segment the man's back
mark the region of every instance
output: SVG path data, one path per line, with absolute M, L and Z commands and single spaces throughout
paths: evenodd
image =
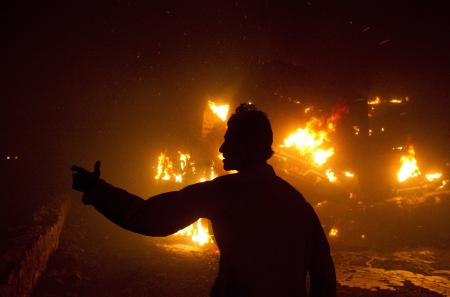
M 305 284 L 306 275 L 317 255 L 327 258 L 322 269 L 328 269 L 331 284 L 335 282 L 333 265 L 329 253 L 329 247 L 318 220 L 310 205 L 305 201 L 302 195 L 286 182 L 274 174 L 272 167 L 265 165 L 257 170 L 218 178 L 215 182 L 223 184 L 219 187 L 223 189 L 223 197 L 227 202 L 224 211 L 217 214 L 211 218 L 217 243 L 221 252 L 221 257 L 218 277 L 212 291 L 212 296 L 305 296 L 306 289 Z

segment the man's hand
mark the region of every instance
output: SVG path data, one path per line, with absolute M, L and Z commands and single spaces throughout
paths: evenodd
M 77 166 L 72 166 L 72 177 L 73 179 L 72 188 L 77 191 L 84 192 L 88 191 L 92 186 L 96 183 L 100 176 L 100 161 L 96 161 L 93 172 L 91 172 L 81 167 Z

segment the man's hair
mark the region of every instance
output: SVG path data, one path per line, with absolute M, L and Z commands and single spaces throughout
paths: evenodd
M 273 140 L 273 135 L 270 121 L 265 113 L 257 109 L 254 104 L 249 104 L 241 103 L 236 109 L 234 115 L 233 113 L 228 121 L 229 130 L 243 145 L 249 158 L 254 161 L 266 161 L 273 155 L 273 151 L 271 147 Z

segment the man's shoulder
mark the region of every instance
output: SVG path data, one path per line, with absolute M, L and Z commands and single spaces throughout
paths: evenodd
M 277 180 L 277 183 L 292 195 L 298 196 L 300 198 L 306 202 L 306 201 L 302 193 L 295 187 L 287 181 L 284 179 L 278 176 L 276 176 Z

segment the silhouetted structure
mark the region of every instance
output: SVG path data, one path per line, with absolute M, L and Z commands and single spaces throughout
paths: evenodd
M 91 204 L 104 215 L 119 226 L 134 232 L 151 236 L 164 236 L 172 234 L 194 222 L 200 217 L 211 219 L 215 237 L 221 254 L 218 275 L 211 292 L 212 297 L 225 296 L 306 296 L 306 277 L 309 272 L 311 283 L 311 296 L 335 296 L 336 278 L 327 240 L 317 216 L 311 206 L 296 189 L 277 176 L 272 167 L 265 163 L 271 156 L 272 132 L 270 123 L 265 114 L 257 110 L 253 105 L 241 104 L 229 120 L 224 142 L 220 149 L 223 154 L 224 170 L 237 169 L 239 173 L 219 177 L 211 181 L 191 185 L 179 191 L 169 192 L 144 200 L 121 189 L 114 187 L 99 179 L 101 163 L 97 162 L 93 173 L 79 167 L 73 166 L 73 189 L 85 192 L 84 199 L 85 203 Z

